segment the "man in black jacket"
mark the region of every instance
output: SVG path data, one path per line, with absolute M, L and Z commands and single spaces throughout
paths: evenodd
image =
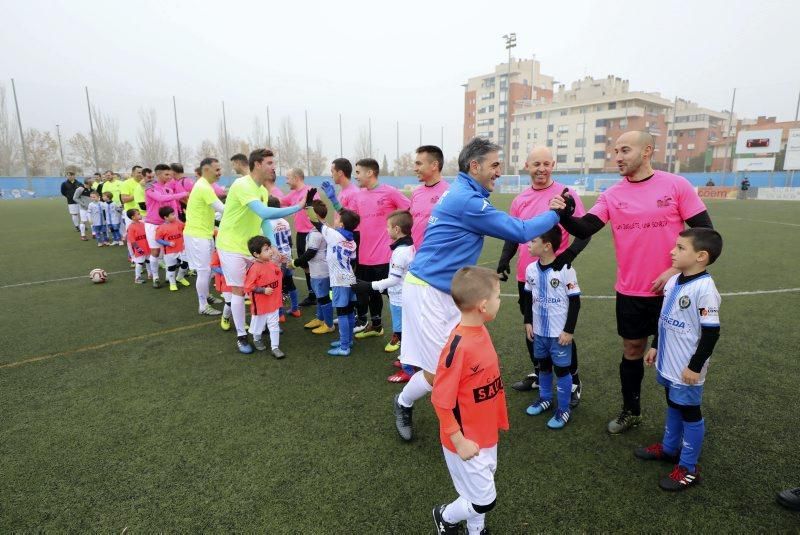
M 79 206 L 74 199 L 75 191 L 83 185 L 77 180 L 74 172 L 70 171 L 66 173 L 67 179 L 61 185 L 61 193 L 67 200 L 67 204 L 69 213 L 76 231 L 80 231 L 79 226 Z

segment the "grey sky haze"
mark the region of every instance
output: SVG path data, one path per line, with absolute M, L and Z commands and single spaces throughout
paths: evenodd
M 783 120 L 793 119 L 800 85 L 800 63 L 796 41 L 800 18 L 800 1 L 724 1 L 422 2 L 296 2 L 206 1 L 64 2 L 32 0 L 24 2 L 4 2 L 0 50 L 0 82 L 10 89 L 9 78 L 15 78 L 24 126 L 52 130 L 58 122 L 65 138 L 77 131 L 88 131 L 83 86 L 87 84 L 96 107 L 119 118 L 122 136 L 135 143 L 139 108 L 155 107 L 165 139 L 174 144 L 171 97 L 177 97 L 182 142 L 196 146 L 205 138 L 215 140 L 222 99 L 226 102 L 230 133 L 247 138 L 255 114 L 266 120 L 266 106 L 270 106 L 273 137 L 281 117 L 290 116 L 303 145 L 303 111 L 308 109 L 312 142 L 320 136 L 326 156 L 338 157 L 338 113 L 343 114 L 345 155 L 351 154 L 359 128 L 371 117 L 377 157 L 395 158 L 395 122 L 400 121 L 400 152 L 412 151 L 419 143 L 419 124 L 423 126 L 423 142 L 439 144 L 443 126 L 445 156 L 453 157 L 462 144 L 463 84 L 467 78 L 487 72 L 506 57 L 502 34 L 515 31 L 519 42 L 513 56 L 539 58 L 543 72 L 566 84 L 585 75 L 600 77 L 612 74 L 629 79 L 631 89 L 661 92 L 667 99 L 678 95 L 715 109 L 728 109 L 733 87 L 738 87 L 736 110 L 740 116 L 776 115 Z

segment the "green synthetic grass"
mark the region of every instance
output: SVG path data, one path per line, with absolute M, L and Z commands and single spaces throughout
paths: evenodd
M 235 352 L 235 337 L 197 314 L 193 287 L 175 293 L 132 284 L 132 272 L 112 274 L 107 285 L 92 285 L 85 275 L 96 266 L 111 272 L 128 270 L 122 247 L 98 249 L 93 242 L 80 242 L 61 200 L 0 202 L 0 311 L 0 532 L 21 531 L 139 532 L 236 531 L 283 533 L 431 533 L 431 507 L 456 497 L 442 458 L 435 415 L 425 400 L 415 410 L 415 442 L 401 444 L 394 429 L 391 401 L 399 387 L 386 383 L 392 358 L 381 351 L 385 340 L 359 341 L 350 359 L 324 357 L 329 338 L 302 332 L 310 310 L 299 320 L 288 318 L 281 345 L 289 357 L 279 362 L 266 355 L 242 356 Z M 659 491 L 657 481 L 670 467 L 636 461 L 631 449 L 660 438 L 664 414 L 663 394 L 649 369 L 643 386 L 644 424 L 630 433 L 612 438 L 605 433 L 606 422 L 618 412 L 620 342 L 615 332 L 614 300 L 584 299 L 576 334 L 585 396 L 566 430 L 547 431 L 544 417 L 530 418 L 523 411 L 534 395 L 506 390 L 512 430 L 500 436 L 497 508 L 487 516 L 493 533 L 586 531 L 661 532 L 798 531 L 800 517 L 774 504 L 775 492 L 800 483 L 797 449 L 800 414 L 797 401 L 800 293 L 723 296 L 722 333 L 709 374 L 704 402 L 707 435 L 701 459 L 704 483 L 677 496 Z M 725 239 L 724 253 L 712 270 L 721 293 L 799 287 L 800 204 L 778 202 L 711 201 L 709 211 Z M 516 298 L 505 297 L 497 320 L 490 327 L 508 385 L 530 370 Z M 575 264 L 584 296 L 613 295 L 614 259 L 608 230 L 602 231 Z M 502 244 L 489 238 L 481 261 L 494 266 Z M 493 202 L 506 209 L 512 196 L 496 195 Z M 517 294 L 514 280 L 503 284 L 503 294 Z M 22 283 L 54 279 L 68 280 L 26 285 Z

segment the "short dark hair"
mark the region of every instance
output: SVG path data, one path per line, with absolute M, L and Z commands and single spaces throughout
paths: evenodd
M 201 169 L 206 166 L 215 163 L 217 163 L 219 160 L 215 158 L 211 157 L 207 157 L 200 161 L 199 169 Z
M 689 238 L 695 251 L 704 251 L 708 253 L 709 257 L 708 265 L 712 265 L 721 254 L 723 246 L 723 240 L 720 234 L 715 229 L 700 227 L 685 229 L 678 236 Z
M 265 158 L 270 157 L 274 157 L 274 153 L 269 149 L 265 148 L 263 149 L 257 149 L 251 152 L 249 156 L 248 162 L 249 168 L 251 171 L 255 169 L 255 164 L 262 162 Z
M 143 175 L 145 175 L 153 172 L 152 169 L 148 168 L 143 168 L 142 171 Z
M 351 178 L 353 169 L 351 162 L 345 158 L 337 158 L 332 161 L 332 164 L 336 170 L 344 173 L 347 178 Z
M 142 169 L 142 166 L 138 165 L 134 165 L 131 170 L 132 173 L 136 173 L 134 172 L 138 169 Z
M 242 153 L 235 153 L 230 159 L 231 162 L 238 161 L 244 163 L 242 164 L 246 164 L 248 163 L 248 159 L 246 155 Z
M 135 214 L 140 212 L 139 211 L 138 209 L 130 209 L 126 211 L 126 214 L 129 219 L 132 219 Z
M 182 164 L 178 163 L 171 163 L 170 166 L 171 170 L 176 173 L 182 173 L 184 172 L 184 168 Z
M 163 206 L 159 208 L 158 213 L 160 218 L 165 219 L 171 214 L 175 211 L 173 207 L 169 206 Z
M 281 206 L 280 200 L 275 196 L 274 195 L 270 195 L 267 202 L 268 207 L 275 208 L 280 208 Z
M 154 168 L 155 173 L 156 172 L 163 171 L 168 171 L 172 170 L 170 166 L 171 165 L 160 163 L 162 164 L 157 164 Z
M 499 284 L 499 275 L 493 270 L 485 267 L 477 266 L 466 266 L 459 269 L 454 276 L 451 283 L 451 296 L 458 309 L 462 311 L 468 311 L 474 309 L 480 301 L 489 299 L 492 295 L 495 285 Z
M 539 236 L 542 242 L 551 244 L 554 253 L 558 250 L 561 245 L 562 239 L 562 231 L 560 225 L 555 225 L 554 227 Z
M 66 176 L 75 176 L 75 172 L 73 171 L 67 171 L 66 174 Z
M 439 147 L 432 145 L 424 145 L 417 148 L 415 152 L 428 154 L 433 160 L 437 161 L 438 165 L 438 169 L 441 173 L 444 163 L 444 156 L 442 151 Z
M 97 177 L 101 176 L 101 173 L 97 172 L 96 172 L 92 175 L 95 176 L 99 176 Z
M 409 210 L 398 210 L 391 213 L 387 218 L 391 225 L 395 225 L 400 227 L 401 232 L 407 236 L 411 234 L 411 230 L 413 225 L 413 218 Z
M 356 166 L 360 166 L 360 167 L 372 170 L 376 177 L 379 175 L 380 169 L 379 163 L 375 159 L 369 158 L 362 158 L 356 162 Z
M 463 148 L 458 157 L 459 172 L 469 173 L 470 162 L 474 160 L 481 164 L 488 153 L 501 151 L 501 147 L 485 138 L 479 137 L 475 137 L 468 142 Z
M 360 216 L 356 213 L 351 210 L 347 209 L 342 209 L 339 213 L 341 222 L 345 230 L 352 231 L 356 229 L 360 223 Z
M 249 251 L 251 255 L 255 255 L 260 254 L 264 246 L 271 246 L 270 240 L 264 236 L 260 235 L 256 235 L 248 240 L 247 245 Z
M 318 199 L 312 200 L 312 207 L 314 211 L 321 221 L 327 217 L 328 211 L 326 204 L 322 201 Z

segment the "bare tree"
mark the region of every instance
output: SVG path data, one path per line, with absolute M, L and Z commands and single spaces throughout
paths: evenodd
M 59 167 L 58 144 L 49 132 L 43 132 L 31 127 L 25 132 L 24 136 L 27 152 L 30 176 L 46 176 Z
M 116 168 L 121 171 L 129 171 L 134 164 L 136 159 L 136 151 L 132 144 L 126 140 L 118 144 L 116 161 L 117 163 Z
M 290 117 L 285 117 L 281 123 L 277 140 L 275 144 L 279 166 L 285 169 L 297 166 L 301 164 L 301 151 L 292 122 Z
M 91 141 L 87 135 L 79 132 L 68 139 L 67 144 L 69 148 L 67 158 L 69 163 L 83 169 L 95 169 L 94 153 Z
M 18 165 L 19 153 L 20 148 L 19 144 L 19 140 L 15 131 L 13 123 L 6 106 L 6 91 L 4 86 L 0 86 L 0 175 L 10 176 L 15 171 Z
M 369 135 L 367 128 L 361 127 L 356 141 L 355 152 L 355 159 L 358 160 L 364 158 L 372 158 Z
M 390 174 L 389 170 L 389 166 L 387 158 L 388 157 L 384 154 L 382 161 L 380 165 L 380 170 L 381 174 L 385 176 Z
M 453 176 L 457 175 L 459 170 L 458 167 L 458 157 L 453 157 L 446 161 L 443 167 L 442 174 L 445 176 Z
M 314 148 L 309 151 L 308 159 L 304 153 L 301 158 L 302 166 L 306 171 L 309 176 L 321 176 L 326 171 L 326 167 L 328 160 L 323 153 L 322 143 L 321 138 L 317 137 Z
M 248 139 L 249 144 L 253 149 L 258 148 L 263 148 L 268 146 L 267 136 L 264 124 L 258 116 L 254 116 L 253 120 L 252 129 L 250 136 Z
M 409 176 L 413 174 L 414 170 L 414 160 L 415 162 L 414 154 L 410 153 L 401 154 L 399 158 L 394 160 L 394 168 L 396 176 Z
M 97 149 L 98 165 L 101 169 L 116 170 L 126 166 L 128 162 L 123 162 L 123 156 L 129 156 L 122 153 L 127 149 L 122 146 L 119 135 L 119 123 L 117 119 L 110 115 L 99 111 L 93 106 L 92 111 Z
M 157 116 L 154 108 L 140 110 L 140 127 L 137 133 L 138 153 L 142 165 L 151 167 L 159 163 L 166 163 L 169 159 L 170 153 L 169 148 L 157 126 Z
M 213 141 L 206 139 L 201 142 L 201 143 L 197 151 L 197 157 L 201 160 L 207 157 L 211 157 L 216 158 L 222 162 L 223 162 L 229 158 L 221 157 L 217 145 Z

